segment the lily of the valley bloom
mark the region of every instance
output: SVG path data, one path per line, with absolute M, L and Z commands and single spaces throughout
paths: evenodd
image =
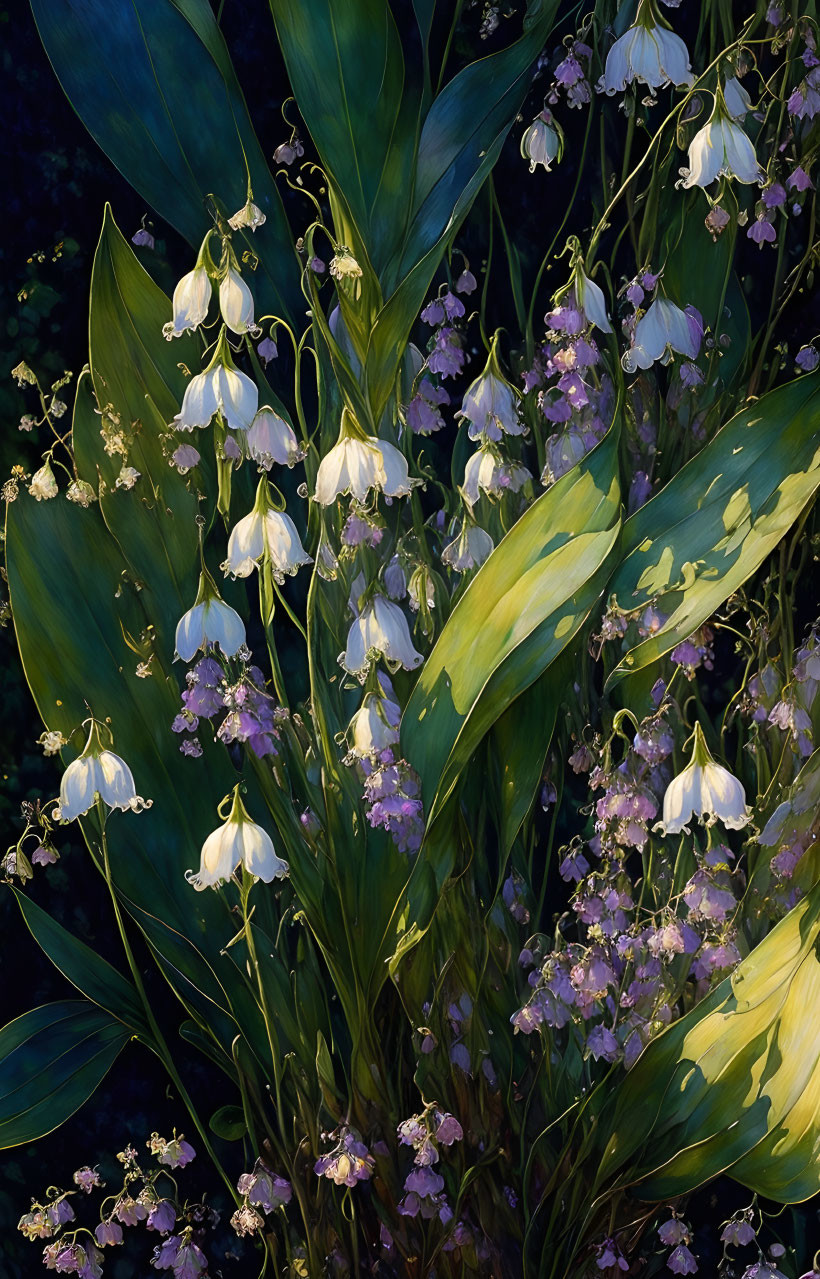
M 750 94 L 735 76 L 726 79 L 723 88 L 724 100 L 728 111 L 733 120 L 743 121 L 747 113 L 753 109 Z
M 466 392 L 461 409 L 455 416 L 466 418 L 470 424 L 468 430 L 469 437 L 474 440 L 481 438 L 499 441 L 504 433 L 511 435 L 522 435 L 526 429 L 519 416 L 517 394 L 501 374 L 497 356 L 497 335 L 493 341 L 485 369 L 479 377 L 475 379 Z
M 187 431 L 208 426 L 215 414 L 219 413 L 232 430 L 246 430 L 251 426 L 258 409 L 258 390 L 252 380 L 235 367 L 223 328 L 211 361 L 203 372 L 194 376 L 186 387 L 180 412 L 174 419 L 173 425 L 180 430 Z
M 220 308 L 224 322 L 233 333 L 240 335 L 247 333 L 258 334 L 262 331 L 255 325 L 253 296 L 249 288 L 239 273 L 229 266 L 219 285 L 219 296 Z
M 229 881 L 240 864 L 255 878 L 269 883 L 288 874 L 288 863 L 277 856 L 273 843 L 268 834 L 251 820 L 241 800 L 238 785 L 234 790 L 232 807 L 227 820 L 207 837 L 202 847 L 199 872 L 186 871 L 186 879 L 198 891 Z
M 266 221 L 266 216 L 253 201 L 249 194 L 246 204 L 228 219 L 229 226 L 234 230 L 248 229 L 253 232 Z
M 226 575 L 230 574 L 234 577 L 248 577 L 264 558 L 269 559 L 274 578 L 281 583 L 286 575 L 294 575 L 302 565 L 313 562 L 301 544 L 298 532 L 291 518 L 283 511 L 276 510 L 271 501 L 267 480 L 263 477 L 258 486 L 255 503 L 252 511 L 235 525 L 229 537 L 227 559 L 221 566 Z
M 685 189 L 695 185 L 705 188 L 723 174 L 745 184 L 765 181 L 765 174 L 758 162 L 752 142 L 742 128 L 731 116 L 722 91 L 718 88 L 713 112 L 709 121 L 694 137 L 689 147 L 689 171 L 682 184 Z
M 687 47 L 681 38 L 662 25 L 652 0 L 641 0 L 634 25 L 614 43 L 608 54 L 604 73 L 597 85 L 598 91 L 610 94 L 622 91 L 634 80 L 646 84 L 652 91 L 670 84 L 691 86 L 694 82 Z
M 322 505 L 331 505 L 339 495 L 349 494 L 363 503 L 371 489 L 383 492 L 388 497 L 404 496 L 410 493 L 414 482 L 409 476 L 407 461 L 398 448 L 373 436 L 367 436 L 354 424 L 348 412 L 344 409 L 339 439 L 322 460 L 318 469 L 314 499 Z
M 715 763 L 707 747 L 699 722 L 695 727 L 691 762 L 668 786 L 664 795 L 662 821 L 658 825 L 667 836 L 688 830 L 692 818 L 697 817 L 709 825 L 719 820 L 727 829 L 741 829 L 748 824 L 749 816 L 744 789 L 740 781 L 726 769 Z
M 361 708 L 356 712 L 351 720 L 347 733 L 349 745 L 349 759 L 376 758 L 399 742 L 399 724 L 401 716 L 400 708 L 396 703 L 377 692 L 370 692 L 365 695 Z
M 68 822 L 87 813 L 99 797 L 109 808 L 138 812 L 152 804 L 137 795 L 131 770 L 121 757 L 101 747 L 98 726 L 92 723 L 87 743 L 81 755 L 68 766 L 61 780 L 59 803 L 61 819 Z
M 339 660 L 345 670 L 363 680 L 370 668 L 371 654 L 377 653 L 383 656 L 388 666 L 394 668 L 402 667 L 407 670 L 415 670 L 424 660 L 413 646 L 406 617 L 399 606 L 377 593 L 363 608 L 350 627 L 346 650 Z
M 525 131 L 521 141 L 521 154 L 529 163 L 530 173 L 534 173 L 536 168 L 540 163 L 550 173 L 552 161 L 560 162 L 563 152 L 563 132 L 550 111 L 546 107 Z
M 291 425 L 273 409 L 267 405 L 260 408 L 246 436 L 246 443 L 250 457 L 264 470 L 269 470 L 274 463 L 291 467 L 304 458 L 305 452 L 300 446 Z
M 626 371 L 632 373 L 638 368 L 647 369 L 655 362 L 669 363 L 674 353 L 680 354 L 691 360 L 696 359 L 700 349 L 702 326 L 697 314 L 689 314 L 665 297 L 657 297 L 635 326 L 632 345 L 624 354 L 622 362 Z
M 222 600 L 210 575 L 204 569 L 201 573 L 198 593 L 194 606 L 184 614 L 177 625 L 175 639 L 176 656 L 187 662 L 192 660 L 197 651 L 218 644 L 225 656 L 232 658 L 245 643 L 245 627 L 239 614 Z
M 483 446 L 467 461 L 461 492 L 470 506 L 474 506 L 479 499 L 482 493 L 495 497 L 501 496 L 505 491 L 518 492 L 526 481 L 532 478 L 531 473 L 524 467 L 516 463 L 503 460 L 491 446 Z
M 586 276 L 580 264 L 576 269 L 574 279 L 575 294 L 578 304 L 583 311 L 588 322 L 598 328 L 602 333 L 612 333 L 612 327 L 607 314 L 606 304 L 603 292 L 597 284 Z
M 208 270 L 202 261 L 202 250 L 199 259 L 194 269 L 183 277 L 176 286 L 173 296 L 173 319 L 163 327 L 163 333 L 167 340 L 180 336 L 185 332 L 195 330 L 206 320 L 212 293 L 212 286 Z
M 442 562 L 457 572 L 462 573 L 480 567 L 488 557 L 494 548 L 493 539 L 486 531 L 466 518 L 460 532 L 442 551 L 441 556 Z
M 47 459 L 42 467 L 33 474 L 29 487 L 29 494 L 38 501 L 51 499 L 57 495 L 58 488 L 54 474 L 50 464 L 50 460 Z

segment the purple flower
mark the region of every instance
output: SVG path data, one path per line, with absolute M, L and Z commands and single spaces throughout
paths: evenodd
M 797 166 L 792 173 L 787 179 L 786 183 L 787 187 L 800 192 L 810 189 L 813 185 L 807 172 L 801 166 Z
M 438 374 L 445 378 L 457 376 L 463 368 L 466 359 L 459 335 L 452 327 L 444 326 L 438 329 L 435 338 L 435 345 L 428 358 L 427 364 L 431 372 Z
M 155 245 L 155 240 L 153 235 L 145 228 L 140 228 L 132 237 L 132 243 L 139 247 L 145 247 L 149 249 L 154 249 Z
M 262 1160 L 258 1158 L 252 1172 L 243 1174 L 236 1185 L 240 1193 L 247 1196 L 250 1203 L 268 1213 L 285 1204 L 289 1203 L 292 1197 L 292 1188 L 289 1181 L 275 1174 Z
M 686 1241 L 689 1237 L 688 1231 L 683 1223 L 677 1218 L 673 1217 L 661 1225 L 658 1229 L 658 1235 L 662 1244 L 670 1247 Z
M 455 284 L 455 290 L 460 293 L 471 294 L 477 287 L 477 282 L 475 277 L 469 269 L 465 268 L 458 278 Z
M 362 760 L 362 767 L 365 773 L 364 796 L 368 821 L 373 828 L 381 827 L 388 831 L 400 852 L 416 852 L 420 848 L 424 830 L 423 804 L 419 796 L 420 787 L 418 778 L 405 760 L 394 761 L 391 752 L 385 751 L 386 758 L 375 767 L 367 760 Z
M 124 1194 L 117 1202 L 113 1210 L 113 1215 L 117 1217 L 119 1221 L 125 1225 L 131 1226 L 146 1218 L 148 1214 L 148 1208 L 141 1202 L 134 1199 L 128 1194 Z
M 175 1205 L 169 1199 L 163 1199 L 158 1201 L 152 1206 L 146 1221 L 146 1229 L 154 1230 L 161 1234 L 168 1234 L 173 1230 L 177 1215 Z
M 795 363 L 803 372 L 811 372 L 815 370 L 820 362 L 820 354 L 814 345 L 810 344 L 802 347 L 797 353 L 795 357 Z
M 73 1180 L 80 1190 L 89 1195 L 92 1189 L 103 1184 L 97 1169 L 84 1166 L 73 1173 Z M 31 859 L 33 862 L 37 860 L 37 852 L 45 852 L 48 850 L 43 849 L 41 850 L 36 850 Z M 56 861 L 56 855 L 48 857 L 47 861 Z
M 438 1124 L 435 1134 L 436 1139 L 441 1145 L 449 1146 L 463 1138 L 463 1131 L 459 1122 L 451 1113 L 435 1111 Z
M 318 1159 L 314 1165 L 314 1172 L 319 1176 L 324 1176 L 339 1185 L 344 1185 L 352 1188 L 359 1180 L 369 1180 L 376 1163 L 353 1129 L 343 1129 L 339 1142 L 332 1151 Z
M 610 1269 L 616 1266 L 623 1271 L 629 1270 L 629 1264 L 612 1237 L 606 1239 L 597 1247 L 596 1264 L 600 1270 Z
M 776 233 L 774 227 L 765 214 L 761 214 L 756 218 L 754 222 L 747 231 L 747 236 L 762 248 L 764 243 L 774 243 L 776 240 Z
M 787 194 L 785 188 L 781 183 L 774 181 L 765 187 L 761 193 L 761 199 L 766 208 L 770 209 L 782 206 L 786 202 Z
M 722 1232 L 720 1238 L 722 1242 L 736 1246 L 744 1246 L 755 1241 L 756 1232 L 747 1220 L 736 1219 L 727 1223 Z
M 599 1024 L 593 1028 L 587 1039 L 587 1048 L 591 1056 L 596 1060 L 603 1059 L 608 1062 L 613 1062 L 617 1060 L 620 1054 L 619 1046 L 616 1037 L 609 1028 Z
M 671 1254 L 667 1262 L 667 1266 L 673 1273 L 680 1274 L 693 1274 L 697 1272 L 698 1268 L 697 1262 L 694 1256 L 685 1244 L 680 1244 Z
M 122 1227 L 111 1219 L 100 1222 L 95 1230 L 95 1237 L 98 1244 L 102 1247 L 109 1245 L 116 1245 L 122 1243 L 123 1237 Z
M 276 344 L 269 336 L 260 342 L 257 347 L 257 355 L 262 362 L 264 367 L 272 360 L 278 357 L 278 349 Z

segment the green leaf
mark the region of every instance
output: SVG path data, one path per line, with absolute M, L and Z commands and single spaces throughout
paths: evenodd
M 401 40 L 387 0 L 315 0 L 308 6 L 300 0 L 271 0 L 271 8 L 295 98 L 328 176 L 341 197 L 377 274 L 403 232 L 408 210 L 408 192 L 412 187 L 419 90 L 406 82 Z
M 732 418 L 706 447 L 623 526 L 623 557 L 607 589 L 624 611 L 640 610 L 652 603 L 665 619 L 659 630 L 628 652 L 608 678 L 610 684 L 656 660 L 692 633 L 761 565 L 811 500 L 820 481 L 820 377 L 807 375 L 769 393 Z
M 209 1127 L 217 1136 L 227 1141 L 235 1141 L 243 1139 L 247 1131 L 247 1126 L 244 1113 L 241 1107 L 234 1105 L 223 1105 L 209 1118 Z
M 93 950 L 70 933 L 49 914 L 18 889 L 11 887 L 28 928 L 48 958 L 81 993 L 143 1037 L 151 1038 L 142 1004 L 133 984 Z
M 429 825 L 451 792 L 463 768 L 479 741 L 517 697 L 533 684 L 572 640 L 599 596 L 620 525 L 618 485 L 615 462 L 616 427 L 587 457 L 529 508 L 486 561 L 454 609 L 424 667 L 402 718 L 402 749 L 420 775 Z
M 92 1095 L 129 1038 L 129 1033 L 122 1024 L 100 1009 L 84 1001 L 63 1001 L 42 1006 L 27 1012 L 0 1030 L 0 1149 L 36 1140 L 55 1129 L 73 1114 Z
M 298 265 L 281 199 L 255 134 L 220 30 L 207 0 L 131 0 L 125 5 L 112 5 L 106 0 L 31 0 L 40 37 L 70 103 L 108 157 L 155 211 L 197 247 L 212 223 L 204 199 L 211 194 L 223 201 L 230 215 L 245 203 L 249 166 L 255 201 L 268 219 L 254 236 L 242 234 L 263 262 L 256 283 L 258 309 L 290 318 L 302 310 Z
M 723 1171 L 752 1189 L 783 1204 L 803 1200 L 820 1190 L 820 1040 L 814 1032 L 820 1013 L 820 887 L 815 887 L 701 1004 L 650 1042 L 618 1089 L 610 1126 L 602 1118 L 602 1129 L 610 1133 L 601 1164 L 602 1179 L 618 1170 L 641 1198 L 660 1200 L 684 1194 Z

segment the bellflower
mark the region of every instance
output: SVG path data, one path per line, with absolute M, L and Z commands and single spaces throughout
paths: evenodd
M 685 189 L 695 185 L 705 188 L 722 175 L 734 178 L 745 185 L 765 180 L 765 174 L 758 162 L 752 142 L 737 122 L 732 118 L 720 89 L 718 89 L 713 112 L 709 121 L 694 137 L 689 147 L 689 171 L 682 184 Z
M 229 428 L 236 430 L 246 430 L 251 426 L 258 409 L 258 389 L 249 377 L 236 368 L 223 330 L 210 363 L 204 371 L 194 376 L 186 387 L 180 412 L 174 419 L 173 424 L 179 430 L 187 431 L 208 426 L 215 414 L 219 413 Z
M 274 509 L 269 494 L 267 480 L 263 477 L 258 486 L 255 503 L 251 512 L 237 523 L 231 532 L 228 543 L 228 557 L 221 566 L 224 572 L 235 577 L 248 577 L 263 559 L 269 560 L 275 580 L 281 584 L 286 574 L 293 576 L 302 565 L 313 562 L 301 544 L 298 532 L 292 520 L 285 512 Z
M 382 492 L 388 497 L 407 496 L 416 482 L 409 477 L 407 461 L 399 449 L 387 442 L 361 433 L 345 409 L 339 439 L 321 461 L 318 469 L 314 497 L 321 505 L 331 505 L 340 495 L 348 493 L 362 503 L 372 488 Z
M 133 776 L 126 762 L 111 751 L 101 749 L 98 726 L 92 722 L 87 743 L 81 755 L 68 766 L 61 780 L 59 806 L 62 820 L 70 821 L 87 813 L 93 806 L 98 796 L 110 808 L 138 812 L 150 806 L 152 801 L 146 801 L 136 794 Z
M 549 110 L 545 108 L 525 131 L 521 141 L 521 156 L 529 161 L 530 173 L 534 173 L 537 165 L 541 164 L 546 172 L 550 172 L 552 161 L 560 162 L 563 152 L 564 140 L 562 131 Z
M 239 273 L 229 266 L 220 283 L 219 290 L 220 308 L 224 322 L 231 331 L 238 335 L 249 333 L 256 334 L 261 333 L 254 321 L 254 304 L 251 292 Z
M 750 96 L 745 88 L 735 76 L 726 79 L 723 88 L 724 100 L 728 111 L 733 120 L 743 121 L 747 113 L 753 109 Z
M 247 432 L 246 443 L 250 457 L 264 470 L 270 470 L 273 463 L 290 467 L 305 457 L 305 451 L 301 448 L 290 424 L 273 409 L 266 405 L 260 408 Z
M 530 472 L 524 467 L 512 462 L 503 460 L 492 447 L 483 446 L 467 461 L 462 488 L 463 496 L 470 506 L 474 506 L 483 492 L 496 498 L 506 491 L 517 492 L 521 489 L 526 481 L 532 478 Z
M 245 643 L 245 627 L 239 615 L 221 599 L 215 584 L 207 571 L 203 569 L 194 606 L 183 615 L 176 628 L 175 644 L 176 656 L 187 662 L 191 661 L 199 649 L 205 651 L 208 646 L 218 644 L 225 656 L 232 658 Z
M 203 250 L 194 269 L 183 277 L 175 287 L 172 304 L 174 319 L 163 326 L 163 333 L 167 340 L 180 336 L 187 331 L 194 331 L 206 320 L 212 293 L 212 285 L 208 270 L 203 260 Z
M 255 877 L 269 883 L 288 874 L 288 863 L 277 856 L 272 840 L 262 828 L 251 821 L 239 795 L 239 786 L 234 789 L 232 806 L 227 820 L 207 837 L 202 847 L 199 872 L 186 871 L 186 880 L 198 891 L 230 880 L 235 870 L 242 864 L 247 872 Z
M 641 0 L 634 25 L 614 43 L 607 56 L 604 74 L 596 86 L 599 92 L 610 94 L 622 91 L 634 80 L 646 84 L 652 92 L 669 84 L 691 86 L 694 82 L 687 48 L 683 40 L 670 30 L 659 24 L 659 19 L 651 0 Z
M 741 829 L 748 824 L 749 819 L 743 786 L 728 770 L 715 763 L 707 747 L 699 722 L 695 727 L 694 742 L 691 762 L 667 787 L 663 801 L 663 817 L 658 826 L 666 836 L 688 831 L 689 824 L 695 815 L 708 825 L 718 820 L 729 829 Z
M 488 557 L 494 548 L 493 540 L 487 532 L 466 518 L 460 532 L 441 552 L 441 561 L 457 572 L 462 573 L 480 567 Z
M 229 226 L 234 230 L 248 229 L 253 232 L 266 221 L 266 216 L 253 201 L 249 192 L 246 204 L 228 219 Z
M 633 336 L 632 345 L 622 358 L 623 368 L 632 374 L 637 368 L 646 369 L 657 361 L 668 364 L 676 352 L 693 361 L 699 353 L 702 325 L 696 313 L 684 311 L 666 298 L 658 296 L 637 323 Z
M 493 341 L 485 369 L 473 382 L 466 392 L 461 409 L 455 416 L 464 418 L 469 422 L 468 435 L 473 440 L 481 438 L 499 441 L 503 434 L 522 435 L 526 429 L 518 415 L 518 397 L 513 389 L 502 376 L 498 365 L 496 336 Z
M 366 758 L 375 758 L 399 743 L 398 728 L 402 712 L 396 703 L 376 692 L 370 692 L 365 695 L 361 708 L 356 712 L 351 720 L 347 734 L 350 745 L 348 761 Z
M 399 606 L 393 603 L 380 594 L 376 594 L 365 606 L 350 627 L 346 650 L 339 659 L 344 669 L 362 679 L 370 668 L 370 653 L 381 653 L 389 666 L 414 671 L 424 660 L 413 646 L 406 617 Z

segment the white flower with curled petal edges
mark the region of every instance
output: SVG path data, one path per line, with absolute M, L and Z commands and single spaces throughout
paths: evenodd
M 669 29 L 661 25 L 651 0 L 641 0 L 634 25 L 614 43 L 607 56 L 604 74 L 596 86 L 599 92 L 610 94 L 624 91 L 633 80 L 646 84 L 652 91 L 670 84 L 690 86 L 694 83 L 688 51 L 684 41 Z
M 697 325 L 683 310 L 666 298 L 658 296 L 635 326 L 631 348 L 621 357 L 624 370 L 633 374 L 638 368 L 647 369 L 656 361 L 667 363 L 671 360 L 673 351 L 691 360 L 696 359 L 700 348 L 700 336 Z
M 317 473 L 314 499 L 322 505 L 330 505 L 339 495 L 349 494 L 363 503 L 371 489 L 383 492 L 388 497 L 406 496 L 418 481 L 410 479 L 407 460 L 398 448 L 373 436 L 366 436 L 357 429 L 345 409 L 339 439 L 321 461 Z
M 136 794 L 134 779 L 129 767 L 117 754 L 101 748 L 97 724 L 92 724 L 87 743 L 81 755 L 68 766 L 61 780 L 59 803 L 61 820 L 70 821 L 87 813 L 99 797 L 110 808 L 138 812 L 151 805 L 151 800 L 146 801 Z
M 173 424 L 178 430 L 187 431 L 208 426 L 215 414 L 219 413 L 231 430 L 247 430 L 251 425 L 258 409 L 258 390 L 250 378 L 235 367 L 223 329 L 211 362 L 203 372 L 194 376 L 186 387 L 180 412 L 174 419 Z
M 370 692 L 365 695 L 361 708 L 352 717 L 347 733 L 347 737 L 350 747 L 347 761 L 365 758 L 374 758 L 399 743 L 400 709 L 396 703 L 376 692 Z
M 219 296 L 220 308 L 224 322 L 233 333 L 240 335 L 247 333 L 256 334 L 261 333 L 254 320 L 254 305 L 252 293 L 240 274 L 229 266 L 219 285 Z
M 199 262 L 194 269 L 183 277 L 176 285 L 173 296 L 173 319 L 163 327 L 163 334 L 169 340 L 180 336 L 187 331 L 194 331 L 206 320 L 212 293 L 212 285 L 207 268 Z
M 364 681 L 371 663 L 371 654 L 377 653 L 383 656 L 389 667 L 414 670 L 422 663 L 423 657 L 413 647 L 406 617 L 398 605 L 377 594 L 365 606 L 350 627 L 345 654 L 340 655 L 339 661 L 346 671 Z
M 479 567 L 489 556 L 494 548 L 493 539 L 485 530 L 465 519 L 459 534 L 441 551 L 441 561 L 460 574 Z
M 246 204 L 228 219 L 229 226 L 234 230 L 248 229 L 253 232 L 266 222 L 266 216 L 253 201 L 249 194 Z
M 238 613 L 222 600 L 210 575 L 204 569 L 201 573 L 198 593 L 194 606 L 184 614 L 177 625 L 175 637 L 176 656 L 188 663 L 201 648 L 204 652 L 209 645 L 218 644 L 225 656 L 232 658 L 245 643 L 246 638 L 244 624 Z
M 749 823 L 749 812 L 742 783 L 726 769 L 715 763 L 707 747 L 699 722 L 695 727 L 694 742 L 691 762 L 668 786 L 664 795 L 662 821 L 656 826 L 668 836 L 688 830 L 692 818 L 696 817 L 709 826 L 718 820 L 727 829 L 741 829 Z
M 530 173 L 534 173 L 537 166 L 542 165 L 546 172 L 550 172 L 552 161 L 561 162 L 564 144 L 563 133 L 550 111 L 546 107 L 525 131 L 522 137 L 520 149 L 522 157 L 529 160 Z
M 515 391 L 501 374 L 497 355 L 498 335 L 493 340 L 485 368 L 481 375 L 473 381 L 465 394 L 462 407 L 455 416 L 465 418 L 470 424 L 468 430 L 469 438 L 475 440 L 482 437 L 496 441 L 500 440 L 503 432 L 510 435 L 521 435 L 527 430 L 519 415 L 519 401 Z
M 532 478 L 530 472 L 524 467 L 512 462 L 503 460 L 491 447 L 483 446 L 467 461 L 461 491 L 469 506 L 475 505 L 482 493 L 499 498 L 505 491 L 518 492 L 526 481 Z
M 247 578 L 265 557 L 269 559 L 274 578 L 281 583 L 286 575 L 294 575 L 302 565 L 313 562 L 302 546 L 296 526 L 287 514 L 274 508 L 269 495 L 267 482 L 263 477 L 258 487 L 254 506 L 250 513 L 235 525 L 229 537 L 227 558 L 221 566 L 226 575 Z
M 245 438 L 249 455 L 259 467 L 269 470 L 274 463 L 291 467 L 305 457 L 305 450 L 300 447 L 296 435 L 288 422 L 269 406 L 261 406 Z
M 239 786 L 234 789 L 232 808 L 226 821 L 206 838 L 201 851 L 199 872 L 186 871 L 186 879 L 198 891 L 227 882 L 241 864 L 252 877 L 267 883 L 287 875 L 289 870 L 288 863 L 277 856 L 272 841 L 264 829 L 252 822 L 239 796 Z
M 712 116 L 705 126 L 695 135 L 689 147 L 689 170 L 681 185 L 686 189 L 696 185 L 705 188 L 722 175 L 735 179 L 744 184 L 761 183 L 765 180 L 765 174 L 757 159 L 753 144 L 739 124 L 732 118 L 720 89 L 718 89 Z

